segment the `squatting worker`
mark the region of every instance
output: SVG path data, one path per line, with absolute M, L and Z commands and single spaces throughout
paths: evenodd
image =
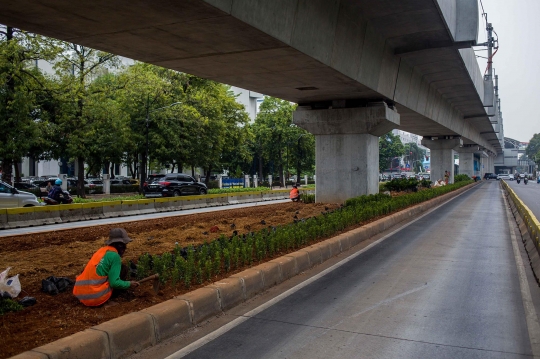
M 113 289 L 120 290 L 137 287 L 139 283 L 135 281 L 125 281 L 120 279 L 121 265 L 121 259 L 126 249 L 128 243 L 132 241 L 124 228 L 114 228 L 110 230 L 109 239 L 105 241 L 105 246 L 99 249 L 92 257 L 81 274 L 76 278 L 76 282 L 72 293 L 84 304 L 88 306 L 98 306 L 103 304 L 108 301 L 113 293 Z
M 290 199 L 295 202 L 299 201 L 300 197 L 299 196 L 299 191 L 296 185 L 293 185 L 293 187 L 290 192 Z

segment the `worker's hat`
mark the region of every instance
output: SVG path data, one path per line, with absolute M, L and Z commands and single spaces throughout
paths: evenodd
M 128 236 L 128 235 L 125 229 L 121 228 L 114 228 L 110 230 L 109 239 L 105 241 L 105 245 L 109 245 L 113 243 L 122 243 L 127 244 L 133 240 Z

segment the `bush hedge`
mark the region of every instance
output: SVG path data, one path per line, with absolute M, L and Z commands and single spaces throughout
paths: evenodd
M 454 176 L 454 183 L 465 181 L 470 181 L 471 179 L 468 175 L 464 174 L 458 174 Z
M 277 227 L 270 227 L 256 232 L 228 238 L 223 235 L 218 239 L 209 243 L 205 243 L 197 247 L 192 246 L 181 248 L 177 246 L 172 253 L 165 253 L 161 256 L 145 254 L 138 259 L 136 266 L 137 278 L 143 278 L 153 273 L 158 273 L 163 284 L 170 283 L 173 287 L 181 286 L 188 288 L 195 283 L 200 284 L 212 280 L 216 276 L 222 273 L 227 273 L 280 254 L 303 247 L 321 239 L 335 234 L 359 223 L 400 210 L 412 205 L 431 199 L 469 184 L 472 181 L 462 181 L 458 183 L 394 197 L 382 194 L 356 197 L 346 201 L 345 205 L 335 210 L 324 212 L 318 216 L 294 220 L 294 223 Z

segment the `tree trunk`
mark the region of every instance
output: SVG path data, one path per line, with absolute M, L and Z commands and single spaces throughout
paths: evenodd
M 259 154 L 259 177 L 262 181 L 263 175 L 263 159 L 262 154 Z
M 279 168 L 280 183 L 280 187 L 284 187 L 285 182 L 284 177 L 284 171 L 283 164 L 280 163 Z
M 205 184 L 208 186 L 210 178 L 212 166 L 209 166 L 207 171 L 206 172 Z
M 77 161 L 78 168 L 77 171 L 77 175 L 78 179 L 77 184 L 77 196 L 81 198 L 86 198 L 85 194 L 84 179 L 84 158 L 78 156 Z
M 194 166 L 191 166 L 191 169 L 192 177 L 195 177 L 195 173 Z
M 21 176 L 19 166 L 19 162 L 17 161 L 13 161 L 15 170 L 15 175 L 14 182 L 21 182 Z
M 111 163 L 110 170 L 110 178 L 113 179 L 115 178 L 114 170 L 115 164 L 113 163 Z
M 4 159 L 2 163 L 2 181 L 8 183 L 8 184 L 12 184 L 12 171 L 13 163 L 11 159 Z

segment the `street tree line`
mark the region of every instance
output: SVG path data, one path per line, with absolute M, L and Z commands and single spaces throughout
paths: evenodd
M 298 180 L 305 174 L 313 175 L 315 163 L 315 137 L 293 124 L 292 120 L 296 105 L 287 101 L 269 97 L 264 98 L 255 121 L 251 124 L 243 105 L 239 104 L 228 86 L 187 74 L 143 63 L 125 66 L 118 56 L 76 44 L 61 41 L 26 32 L 19 29 L 0 25 L 0 157 L 3 181 L 21 180 L 17 165 L 25 156 L 38 161 L 65 158 L 77 163 L 78 195 L 84 196 L 84 177 L 112 172 L 114 164 L 125 164 L 132 178 L 146 178 L 146 167 L 151 171 L 166 167 L 172 172 L 202 168 L 208 181 L 213 174 L 228 170 L 230 175 L 258 174 L 261 179 L 270 174 L 283 185 L 293 174 Z M 418 151 L 417 145 L 406 149 L 398 138 L 390 133 L 380 138 L 380 171 L 388 168 L 388 159 L 401 156 L 406 152 Z M 38 60 L 52 65 L 52 71 L 44 72 L 38 66 Z
M 254 123 L 250 123 L 248 115 L 228 86 L 194 76 L 142 63 L 124 66 L 118 56 L 75 44 L 59 41 L 5 26 L 0 27 L 0 150 L 3 180 L 10 182 L 21 177 L 17 166 L 12 167 L 26 157 L 41 160 L 67 158 L 77 163 L 78 195 L 84 195 L 84 178 L 89 175 L 97 175 L 114 164 L 125 163 L 133 179 L 145 175 L 145 168 L 158 170 L 166 166 L 172 171 L 201 168 L 209 179 L 211 174 L 228 170 L 234 175 L 245 173 L 272 174 L 282 180 L 292 172 L 300 176 L 303 171 L 313 172 L 314 163 L 314 137 L 291 123 L 295 104 L 269 97 L 263 101 L 259 115 Z M 40 60 L 52 65 L 53 73 L 45 73 L 37 65 Z

